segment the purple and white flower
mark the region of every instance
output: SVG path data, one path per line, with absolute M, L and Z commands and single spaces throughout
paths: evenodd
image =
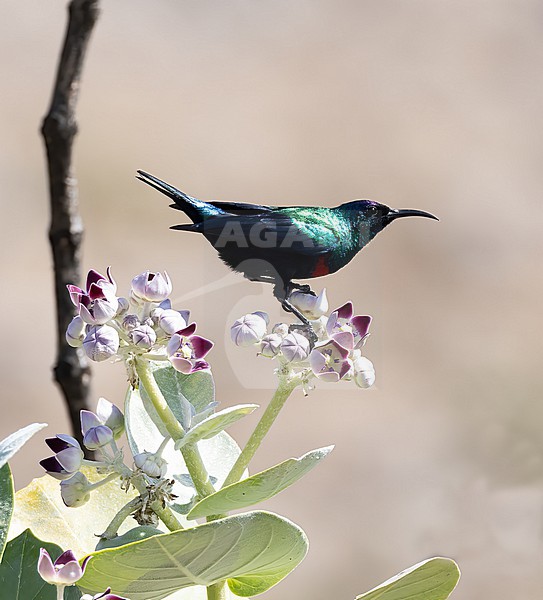
M 209 364 L 203 359 L 213 347 L 213 342 L 200 336 L 194 335 L 196 324 L 193 323 L 184 329 L 174 334 L 168 343 L 167 348 L 168 357 L 171 363 L 176 370 L 184 374 L 190 374 L 200 370 L 209 369 Z
M 312 351 L 310 357 L 310 363 L 312 371 L 317 378 L 327 382 L 336 382 L 346 376 L 351 368 L 351 363 L 349 359 L 350 351 L 337 341 L 333 339 L 324 344 L 316 346 Z
M 72 585 L 82 578 L 87 564 L 91 557 L 87 557 L 80 566 L 72 551 L 68 550 L 63 553 L 53 562 L 47 550 L 41 547 L 37 568 L 40 577 L 49 584 L 60 586 L 67 586 Z
M 96 271 L 92 270 L 88 273 L 85 291 L 74 285 L 67 285 L 72 303 L 79 309 L 79 315 L 88 325 L 100 325 L 108 322 L 115 316 L 120 305 L 116 296 L 116 285 L 111 276 L 109 266 L 107 272 L 107 278 Z

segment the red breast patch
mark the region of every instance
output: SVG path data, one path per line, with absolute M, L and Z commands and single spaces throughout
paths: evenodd
M 330 270 L 325 255 L 321 255 L 318 260 L 317 264 L 316 264 L 314 269 L 311 274 L 312 277 L 317 277 L 326 275 L 330 273 Z

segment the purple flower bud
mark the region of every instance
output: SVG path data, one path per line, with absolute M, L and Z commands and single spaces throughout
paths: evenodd
M 99 426 L 92 427 L 84 434 L 83 443 L 88 450 L 95 450 L 111 443 L 114 439 L 112 430 L 107 425 L 97 425 Z
M 137 327 L 141 325 L 141 323 L 137 315 L 132 314 L 128 314 L 124 316 L 124 317 L 121 323 L 122 328 L 127 332 L 130 332 Z
M 282 336 L 276 333 L 272 333 L 263 337 L 261 343 L 260 354 L 265 357 L 271 358 L 277 355 L 280 351 L 283 340 Z
M 324 315 L 328 310 L 328 302 L 325 289 L 324 288 L 318 296 L 310 294 L 295 291 L 289 296 L 289 301 L 305 315 L 308 319 L 315 320 Z
M 91 490 L 91 484 L 83 473 L 78 472 L 69 479 L 62 481 L 60 485 L 61 489 L 61 496 L 64 503 L 67 507 L 80 507 L 89 501 Z
M 118 308 L 116 316 L 121 316 L 125 314 L 128 311 L 129 307 L 129 302 L 126 298 L 122 297 L 118 297 Z
M 54 585 L 67 586 L 72 585 L 80 579 L 83 575 L 90 556 L 86 558 L 81 566 L 70 549 L 66 551 L 53 563 L 49 554 L 44 548 L 41 548 L 37 568 L 39 574 L 42 579 L 48 583 Z
M 141 348 L 146 349 L 151 348 L 156 341 L 157 337 L 155 332 L 153 328 L 148 325 L 141 325 L 133 329 L 130 334 L 133 344 Z
M 185 320 L 180 312 L 170 309 L 162 310 L 158 318 L 158 323 L 160 327 L 166 334 L 171 335 L 187 327 L 188 324 Z
M 267 313 L 257 312 L 246 315 L 235 321 L 231 329 L 231 340 L 238 346 L 249 346 L 259 342 L 266 334 L 267 326 L 269 319 Z
M 79 347 L 83 344 L 83 340 L 85 336 L 86 324 L 80 316 L 75 316 L 70 323 L 67 328 L 66 333 L 66 339 L 68 344 L 73 347 Z
M 115 356 L 119 347 L 119 336 L 117 332 L 114 328 L 107 325 L 93 326 L 88 329 L 86 336 L 83 342 L 83 347 L 88 357 L 93 361 L 100 362 Z
M 353 365 L 354 375 L 354 379 L 357 386 L 363 388 L 370 388 L 375 382 L 376 376 L 374 366 L 370 360 L 361 356 L 354 361 Z
M 125 427 L 124 417 L 123 414 L 119 408 L 101 396 L 98 401 L 96 413 L 101 422 L 112 430 L 115 439 L 118 439 L 124 431 Z
M 164 270 L 164 274 L 147 271 L 133 278 L 131 285 L 134 295 L 148 302 L 159 302 L 166 299 L 172 293 L 172 285 L 168 275 Z
M 308 358 L 310 351 L 310 342 L 306 337 L 298 333 L 293 332 L 287 335 L 283 340 L 281 346 L 281 351 L 285 359 L 289 362 L 295 363 L 304 361 Z
M 134 456 L 134 463 L 138 469 L 150 477 L 157 479 L 165 476 L 167 469 L 167 462 L 161 457 L 149 452 L 144 452 Z
M 47 444 L 56 454 L 53 456 L 42 460 L 39 464 L 46 470 L 48 474 L 60 480 L 68 479 L 80 469 L 84 455 L 78 442 L 70 436 L 63 434 L 59 434 L 53 438 L 48 438 L 45 440 Z

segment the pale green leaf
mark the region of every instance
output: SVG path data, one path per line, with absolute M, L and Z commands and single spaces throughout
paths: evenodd
M 63 551 L 58 545 L 37 539 L 28 529 L 7 544 L 0 567 L 0 597 L 5 599 L 22 600 L 56 600 L 56 587 L 45 582 L 39 575 L 37 571 L 37 566 L 41 547 L 46 549 L 54 561 Z
M 271 498 L 297 481 L 313 468 L 332 451 L 333 445 L 309 452 L 297 459 L 291 458 L 275 466 L 247 478 L 239 482 L 225 487 L 213 494 L 206 497 L 195 505 L 187 515 L 187 519 L 192 519 L 225 513 L 247 507 Z
M 457 585 L 461 573 L 456 563 L 452 559 L 436 557 L 419 563 L 405 570 L 368 592 L 357 597 L 356 600 L 446 600 Z
M 9 465 L 7 464 L 0 468 L 0 560 L 3 554 L 13 510 L 14 500 L 14 496 L 13 481 Z
M 131 451 L 135 454 L 145 451 L 156 452 L 164 438 L 160 431 L 148 416 L 140 394 L 136 389 L 129 394 L 125 407 L 125 417 L 127 425 L 127 435 Z M 235 442 L 227 433 L 223 431 L 212 438 L 198 442 L 197 446 L 205 466 L 211 477 L 215 478 L 217 487 L 221 486 L 240 453 L 239 448 Z M 177 496 L 177 502 L 182 505 L 190 502 L 194 493 L 193 488 L 179 483 L 180 477 L 188 474 L 181 452 L 175 450 L 174 444 L 171 440 L 163 450 L 162 457 L 168 462 L 167 477 L 176 480 L 173 491 Z
M 177 445 L 180 448 L 188 443 L 194 443 L 200 440 L 211 438 L 227 428 L 234 423 L 243 417 L 253 412 L 259 406 L 255 404 L 247 404 L 230 407 L 215 413 L 205 419 L 193 427 Z
M 95 593 L 106 585 L 110 585 L 114 593 L 126 596 L 133 600 L 160 600 L 180 589 L 194 585 L 207 586 L 226 579 L 231 590 L 239 597 L 260 594 L 279 582 L 299 564 L 307 552 L 307 539 L 302 530 L 286 519 L 268 512 L 252 512 L 222 519 L 191 528 L 153 537 L 118 548 L 103 550 L 95 554 L 78 585 L 84 591 Z
M 97 535 L 101 534 L 121 507 L 136 495 L 133 491 L 128 493 L 120 489 L 118 481 L 109 482 L 92 493 L 88 503 L 78 508 L 67 508 L 61 500 L 59 481 L 47 475 L 32 481 L 28 486 L 15 493 L 15 507 L 9 533 L 10 539 L 18 535 L 27 528 L 31 528 L 35 535 L 46 540 L 54 540 L 64 549 L 71 549 L 78 558 L 93 551 L 98 541 Z M 105 476 L 97 476 L 93 469 L 82 468 L 89 481 L 94 482 Z M 129 517 L 120 529 L 121 533 L 134 526 L 135 522 Z
M 11 434 L 0 442 L 0 467 L 7 463 L 18 450 L 36 433 L 47 426 L 47 424 L 41 423 L 35 423 L 22 428 Z

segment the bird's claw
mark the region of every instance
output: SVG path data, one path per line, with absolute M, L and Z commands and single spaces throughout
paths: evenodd
M 291 288 L 296 290 L 304 294 L 307 294 L 313 296 L 317 296 L 317 295 L 311 288 L 308 284 L 299 284 L 291 283 Z

